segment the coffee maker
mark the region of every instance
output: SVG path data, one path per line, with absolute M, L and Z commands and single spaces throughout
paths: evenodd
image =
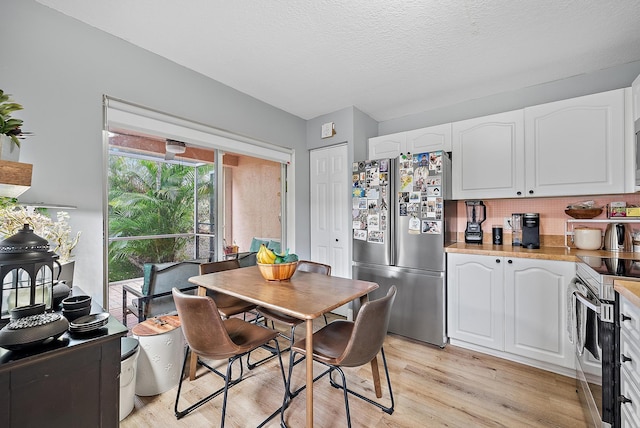
M 524 213 L 522 219 L 522 247 L 532 249 L 540 249 L 540 241 L 539 228 L 540 224 L 539 213 Z
M 482 244 L 483 240 L 483 232 L 480 224 L 486 219 L 486 207 L 482 201 L 465 201 L 467 214 L 467 224 L 465 232 L 465 243 L 471 243 Z

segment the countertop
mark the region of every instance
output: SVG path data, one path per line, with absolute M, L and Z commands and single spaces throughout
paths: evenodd
M 629 300 L 633 304 L 638 307 L 640 307 L 640 281 L 620 280 L 614 280 L 614 289 L 620 294 Z
M 28 363 L 39 358 L 45 357 L 54 353 L 68 352 L 75 348 L 86 346 L 106 340 L 110 340 L 114 337 L 121 337 L 127 335 L 128 329 L 111 315 L 107 325 L 93 332 L 80 334 L 72 333 L 68 330 L 58 338 L 48 343 L 16 351 L 12 351 L 4 348 L 0 348 L 0 370 Z M 92 309 L 91 313 L 99 313 L 105 310 L 96 303 L 92 301 Z M 85 294 L 80 288 L 74 286 L 71 291 L 71 295 Z
M 569 261 L 573 262 L 577 261 L 577 256 L 581 255 L 599 257 L 617 257 L 623 259 L 640 259 L 640 253 L 636 252 L 613 252 L 601 250 L 581 250 L 573 248 L 559 247 L 542 247 L 539 249 L 528 249 L 520 247 L 512 247 L 511 245 L 469 244 L 460 242 L 451 245 L 445 248 L 446 253 L 454 253 L 482 255 L 501 257 L 514 257 L 547 260 Z M 614 289 L 626 298 L 633 304 L 640 308 L 640 281 L 626 280 L 614 280 Z
M 615 252 L 600 250 L 582 250 L 571 248 L 555 246 L 543 247 L 539 249 L 528 249 L 521 247 L 514 247 L 510 245 L 472 244 L 467 244 L 463 242 L 457 242 L 445 248 L 445 252 L 450 253 L 456 253 L 505 257 L 512 257 L 576 262 L 578 255 L 601 257 L 616 257 L 624 259 L 633 259 L 640 258 L 640 253 L 636 252 Z

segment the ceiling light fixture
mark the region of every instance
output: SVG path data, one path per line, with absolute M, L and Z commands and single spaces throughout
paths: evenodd
M 186 144 L 182 142 L 168 139 L 167 141 L 166 139 L 166 151 L 170 153 L 177 154 L 181 154 L 185 153 L 186 149 Z

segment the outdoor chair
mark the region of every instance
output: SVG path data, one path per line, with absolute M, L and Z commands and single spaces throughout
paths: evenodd
M 386 358 L 384 352 L 383 345 L 387 332 L 392 305 L 396 294 L 396 287 L 392 286 L 385 297 L 372 301 L 367 302 L 361 307 L 355 322 L 340 320 L 334 321 L 313 334 L 313 359 L 329 368 L 314 378 L 314 382 L 329 373 L 330 385 L 343 390 L 347 422 L 351 428 L 351 421 L 348 398 L 349 393 L 378 407 L 388 414 L 392 414 L 394 410 L 394 401 Z M 379 352 L 381 354 L 389 392 L 390 406 L 386 406 L 348 388 L 346 378 L 342 367 L 359 367 L 369 363 L 376 357 Z M 306 355 L 306 338 L 294 343 L 291 349 L 292 355 L 297 354 Z M 281 425 L 285 427 L 284 414 L 290 400 L 306 387 L 302 386 L 289 397 L 286 393 L 281 414 Z M 290 391 L 293 368 L 296 363 L 289 366 L 286 391 Z M 335 382 L 332 377 L 334 371 L 340 373 L 342 384 Z M 378 382 L 376 363 L 374 373 L 374 382 Z M 378 399 L 382 396 L 376 383 L 376 393 Z
M 144 275 L 142 288 L 138 289 L 126 284 L 122 286 L 123 312 L 123 324 L 127 326 L 127 314 L 132 313 L 138 318 L 139 323 L 151 317 L 175 313 L 176 310 L 171 292 L 173 287 L 195 294 L 196 285 L 188 282 L 189 277 L 198 276 L 200 261 L 184 261 L 182 262 L 156 263 L 145 263 L 144 268 Z M 127 292 L 135 296 L 131 303 L 128 303 Z
M 222 393 L 223 399 L 221 410 L 221 427 L 224 427 L 228 392 L 229 388 L 243 380 L 243 373 L 242 356 L 255 349 L 273 341 L 280 363 L 280 372 L 283 382 L 283 387 L 286 382 L 282 360 L 277 340 L 278 332 L 268 328 L 236 318 L 222 319 L 215 302 L 212 298 L 205 296 L 196 296 L 185 294 L 174 288 L 172 291 L 184 335 L 187 343 L 182 369 L 183 377 L 189 356 L 189 352 L 197 353 L 199 364 L 221 377 L 225 382 L 224 386 L 207 396 L 192 404 L 183 410 L 178 410 L 183 378 L 179 384 L 174 409 L 176 418 L 180 419 Z M 201 358 L 216 360 L 228 360 L 226 373 L 224 374 L 202 361 Z M 240 373 L 237 378 L 233 378 L 232 367 L 235 360 L 240 360 Z

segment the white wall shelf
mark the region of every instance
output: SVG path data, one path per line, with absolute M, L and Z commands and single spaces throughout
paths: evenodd
M 574 223 L 587 224 L 597 224 L 620 223 L 640 223 L 640 217 L 612 217 L 614 218 L 598 219 L 575 219 L 573 218 L 565 220 L 564 243 L 566 248 L 570 248 L 568 244 L 568 236 L 571 236 L 571 240 L 573 243 L 574 229 Z

